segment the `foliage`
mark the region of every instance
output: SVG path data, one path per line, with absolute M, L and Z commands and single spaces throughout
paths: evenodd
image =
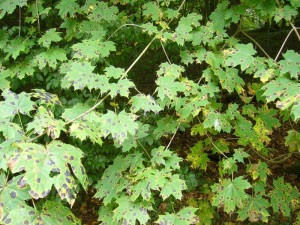
M 77 224 L 81 223 L 72 213 L 71 209 L 81 189 L 86 190 L 95 184 L 96 192 L 94 197 L 100 200 L 99 221 L 103 224 L 212 224 L 219 208 L 228 214 L 236 214 L 236 220 L 267 223 L 271 215 L 292 216 L 299 201 L 299 191 L 276 173 L 271 176 L 271 163 L 282 162 L 271 158 L 277 154 L 272 135 L 278 129 L 288 128 L 282 148 L 289 156 L 299 153 L 300 84 L 299 49 L 280 49 L 276 57 L 271 57 L 258 42 L 246 33 L 249 28 L 264 28 L 273 26 L 291 30 L 300 41 L 300 36 L 294 22 L 299 19 L 299 1 L 260 1 L 256 0 L 184 1 L 171 0 L 143 1 L 115 0 L 109 1 L 83 0 L 63 0 L 59 1 L 41 0 L 2 0 L 0 4 L 0 90 L 0 156 L 0 219 L 3 224 Z M 191 191 L 200 192 L 201 198 L 188 197 Z M 178 141 L 175 136 L 183 132 L 185 137 Z M 188 142 L 187 150 L 182 148 L 181 142 Z M 241 35 L 250 38 L 246 40 Z

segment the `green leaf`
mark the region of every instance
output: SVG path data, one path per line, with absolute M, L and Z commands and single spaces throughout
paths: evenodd
M 143 14 L 147 17 L 152 17 L 150 18 L 154 21 L 158 21 L 162 17 L 162 13 L 157 2 L 148 2 L 143 5 Z
M 187 155 L 187 160 L 191 162 L 192 164 L 192 168 L 198 168 L 206 171 L 208 162 L 210 162 L 210 159 L 208 158 L 208 154 L 204 152 L 204 145 L 202 141 L 199 142 L 191 148 L 191 152 Z
M 233 67 L 235 67 L 238 65 L 242 66 L 241 67 L 242 72 L 243 71 L 250 67 L 253 64 L 255 60 L 253 56 L 254 54 L 255 56 L 256 52 L 253 47 L 251 43 L 250 43 L 246 45 L 244 44 L 237 44 L 236 47 L 236 52 L 230 56 L 226 59 L 225 65 Z
M 244 163 L 244 158 L 248 158 L 250 156 L 249 154 L 245 152 L 243 148 L 237 148 L 239 149 L 235 149 L 234 152 L 233 157 L 235 161 L 242 163 Z
M 148 210 L 152 210 L 152 208 L 149 203 L 139 202 L 132 202 L 128 196 L 121 196 L 123 197 L 117 199 L 116 202 L 119 206 L 114 210 L 114 214 L 113 218 L 115 221 L 122 220 L 122 224 L 134 225 L 136 220 L 141 224 L 146 224 L 146 223 L 150 218 L 149 213 L 148 215 Z
M 175 214 L 175 213 L 172 214 L 160 215 L 158 219 L 155 223 L 157 223 L 160 225 L 186 225 L 197 224 L 198 220 L 197 215 L 196 217 L 195 212 L 198 210 L 195 208 L 189 207 L 185 207 Z
M 238 74 L 238 70 L 234 68 L 227 68 L 226 71 L 222 70 L 216 70 L 216 75 L 219 77 L 222 88 L 226 90 L 230 93 L 231 93 L 235 90 L 238 94 L 241 94 L 244 90 L 243 85 L 244 87 L 245 83 L 244 80 L 240 78 Z
M 20 141 L 23 139 L 25 139 L 25 135 L 24 132 L 19 124 L 13 123 L 8 120 L 4 120 L 0 122 L 0 130 L 5 139 L 8 140 Z
M 15 141 L 19 141 L 20 140 L 16 140 L 10 139 L 11 140 L 3 141 L 0 145 L 0 156 L 2 160 L 0 162 L 0 168 L 4 170 L 2 171 L 7 171 L 8 169 L 8 162 L 11 157 L 19 151 L 16 146 Z
M 83 154 L 81 150 L 71 145 L 65 144 L 59 141 L 53 141 L 45 148 L 41 145 L 30 143 L 21 143 L 17 145 L 22 150 L 9 160 L 9 167 L 12 172 L 15 173 L 21 172 L 25 170 L 25 174 L 22 180 L 24 184 L 28 184 L 30 186 L 30 190 L 29 194 L 35 199 L 44 198 L 49 194 L 53 184 L 57 190 L 61 198 L 67 200 L 72 206 L 76 196 L 76 184 L 72 172 L 86 189 L 87 185 L 87 178 L 83 167 L 81 161 Z M 72 170 L 70 170 L 69 165 L 70 165 Z M 54 173 L 54 176 L 50 175 Z
M 69 14 L 69 17 L 74 18 L 76 17 L 76 13 L 80 13 L 80 6 L 75 2 L 78 0 L 62 0 L 57 4 L 56 8 L 59 9 L 59 13 L 57 14 L 62 18 L 66 18 Z
M 110 83 L 110 96 L 113 98 L 117 96 L 119 94 L 121 96 L 127 97 L 128 98 L 130 92 L 129 91 L 130 88 L 134 88 L 135 86 L 133 82 L 128 79 L 121 79 L 120 81 L 119 79 L 117 83 Z
M 58 42 L 62 40 L 62 38 L 60 36 L 61 33 L 56 31 L 56 28 L 52 28 L 52 29 L 47 30 L 45 34 L 39 39 L 38 43 L 43 46 L 47 48 L 48 50 L 52 42 Z
M 282 60 L 279 62 L 280 66 L 280 70 L 281 74 L 289 73 L 291 78 L 293 78 L 298 79 L 298 78 L 300 75 L 299 67 L 300 63 L 300 54 L 299 54 L 292 50 L 287 50 L 286 53 L 283 54 L 284 60 Z
M 291 114 L 292 114 L 295 121 L 300 118 L 300 86 L 299 82 L 285 78 L 286 77 L 281 77 L 277 79 L 270 82 L 262 87 L 262 90 L 264 90 L 264 94 L 262 95 L 266 96 L 266 98 L 268 102 L 277 100 L 278 99 L 276 103 L 276 107 L 282 109 L 280 110 L 284 110 L 290 107 L 291 107 Z
M 131 110 L 134 113 L 139 112 L 137 111 L 142 110 L 144 111 L 144 115 L 146 115 L 146 113 L 152 111 L 156 114 L 163 109 L 157 104 L 157 103 L 153 97 L 149 95 L 140 94 L 132 97 L 130 101 L 132 105 Z
M 28 192 L 29 192 L 30 188 L 26 185 L 25 186 L 22 182 L 23 175 L 21 175 L 14 177 L 10 180 L 8 180 L 8 179 L 3 172 L 1 172 L 0 177 L 0 201 L 2 205 L 1 207 L 3 211 L 2 210 L 2 215 L 5 215 L 16 208 L 17 208 L 21 205 L 26 205 L 25 201 L 31 199 L 31 198 Z M 1 220 L 1 216 L 0 214 L 0 218 Z
M 267 176 L 271 174 L 271 172 L 268 166 L 265 162 L 259 162 L 257 163 L 248 165 L 247 172 L 249 172 L 251 175 L 253 180 L 257 180 L 258 178 L 265 183 L 266 183 L 267 179 Z
M 213 197 L 212 204 L 213 206 L 224 207 L 224 211 L 227 213 L 231 213 L 231 212 L 235 211 L 236 207 L 241 208 L 243 208 L 245 202 L 249 197 L 248 193 L 247 195 L 245 191 L 245 190 L 251 187 L 251 185 L 248 181 L 243 179 L 244 178 L 240 176 L 232 180 L 228 179 L 222 179 L 219 184 L 218 182 L 212 186 L 211 187 L 213 192 L 215 193 Z
M 0 118 L 6 118 L 10 117 L 13 118 L 16 114 L 20 113 L 26 115 L 30 115 L 30 111 L 34 110 L 35 104 L 35 103 L 30 100 L 30 95 L 24 92 L 17 94 L 9 90 L 6 90 L 2 92 L 2 96 L 4 97 L 5 101 L 1 101 L 0 104 L 0 108 L 1 114 Z
M 83 40 L 82 43 L 73 44 L 72 49 L 75 51 L 74 58 L 79 58 L 79 59 L 83 58 L 87 60 L 92 59 L 99 59 L 99 57 L 104 57 L 102 58 L 109 56 L 110 52 L 115 51 L 117 51 L 113 42 L 109 41 L 104 42 L 99 39 L 86 39 L 88 40 Z
M 105 70 L 105 75 L 109 78 L 119 79 L 125 74 L 125 70 L 122 68 L 117 68 L 113 66 L 108 66 L 110 67 L 106 67 Z
M 10 56 L 11 57 L 15 60 L 17 57 L 21 55 L 21 53 L 27 53 L 34 44 L 34 43 L 32 40 L 28 39 L 24 39 L 20 37 L 12 40 L 11 40 L 3 50 L 4 50 L 4 52 L 8 53 L 6 57 L 7 60 Z
M 160 194 L 164 200 L 170 196 L 174 196 L 176 199 L 181 200 L 182 196 L 182 191 L 187 189 L 187 187 L 184 180 L 180 179 L 179 175 L 178 174 L 174 174 L 168 181 L 167 180 L 161 190 Z
M 108 91 L 109 87 L 108 78 L 102 75 L 103 76 L 93 73 L 93 72 L 95 68 L 90 62 L 81 62 L 71 61 L 60 68 L 62 73 L 66 74 L 64 77 L 61 82 L 62 82 L 61 86 L 64 88 L 68 89 L 69 87 L 73 86 L 75 90 L 82 90 L 86 87 L 90 90 L 95 89 L 97 90 L 100 89 L 102 94 Z
M 296 17 L 298 14 L 298 9 L 292 7 L 288 5 L 286 5 L 282 7 L 277 7 L 275 11 L 273 12 L 274 18 L 274 22 L 275 20 L 278 24 L 281 20 L 285 19 L 286 21 L 290 21 L 291 19 Z
M 35 59 L 38 65 L 39 69 L 42 69 L 46 67 L 48 63 L 48 66 L 54 69 L 56 69 L 56 67 L 58 63 L 58 61 L 62 62 L 67 60 L 66 53 L 63 49 L 59 48 L 60 49 L 50 49 L 35 56 Z
M 61 225 L 80 225 L 81 223 L 73 214 L 70 209 L 66 207 L 59 202 L 50 201 L 46 201 L 42 206 L 40 211 L 36 210 L 36 209 L 28 206 L 24 207 L 16 207 L 5 216 L 2 220 L 5 225 L 12 224 L 37 224 L 50 225 L 54 224 Z
M 163 165 L 168 169 L 180 169 L 179 162 L 181 162 L 183 160 L 171 151 L 167 149 L 166 150 L 164 146 L 159 146 L 161 147 L 152 149 L 151 154 L 152 158 L 151 159 L 151 163 L 154 165 Z
M 118 9 L 116 6 L 108 6 L 108 3 L 104 2 L 97 2 L 95 6 L 91 9 L 89 15 L 88 13 L 88 17 L 90 20 L 100 22 L 98 21 L 104 20 L 108 22 L 111 22 L 117 20 L 118 16 L 117 17 Z
M 158 91 L 158 97 L 163 101 L 167 96 L 169 99 L 173 99 L 177 97 L 178 92 L 184 92 L 186 89 L 185 85 L 182 83 L 174 80 L 174 78 L 170 76 L 167 76 L 163 77 L 159 77 L 156 81 L 156 82 L 158 86 L 156 89 L 157 93 Z
M 38 98 L 40 104 L 51 105 L 49 106 L 56 105 L 61 105 L 61 103 L 57 95 L 44 91 L 46 90 L 40 89 L 31 89 L 36 92 L 35 93 L 31 93 L 31 96 L 34 98 Z
M 259 195 L 254 197 L 250 196 L 246 201 L 245 206 L 243 209 L 239 209 L 238 212 L 238 220 L 244 221 L 245 220 L 248 218 L 250 222 L 257 222 L 261 220 L 262 221 L 266 223 L 268 222 L 268 218 L 270 215 L 268 211 L 268 209 L 270 206 L 270 205 L 269 201 L 263 198 L 263 197 Z
M 27 0 L 3 0 L 2 2 L 1 0 L 0 7 L 0 19 L 4 17 L 6 13 L 8 14 L 12 14 L 15 9 L 17 6 L 22 7 L 26 5 L 27 5 Z
M 52 139 L 56 139 L 59 138 L 61 131 L 66 131 L 64 127 L 65 125 L 64 121 L 55 119 L 53 113 L 42 106 L 41 105 L 38 109 L 33 121 L 32 121 L 27 124 L 27 131 L 33 130 L 36 134 L 40 135 L 44 132 L 46 131 L 47 135 L 51 137 Z
M 184 71 L 184 68 L 181 66 L 175 64 L 163 63 L 160 66 L 159 71 L 158 69 L 157 74 L 160 78 L 160 76 L 170 76 L 174 78 L 179 78 Z
M 106 138 L 109 134 L 111 134 L 113 139 L 117 141 L 119 144 L 123 143 L 125 139 L 126 139 L 128 134 L 135 135 L 137 131 L 138 127 L 138 123 L 134 121 L 137 119 L 136 115 L 130 113 L 126 113 L 123 109 L 119 114 L 116 114 L 112 111 L 108 111 L 106 114 L 102 115 L 100 120 L 102 132 Z
M 290 130 L 289 132 L 288 130 L 288 134 L 285 138 L 285 146 L 287 146 L 288 147 L 290 152 L 294 152 L 296 151 L 300 152 L 300 133 L 295 130 Z
M 290 183 L 285 183 L 282 177 L 273 180 L 273 184 L 274 188 L 270 193 L 271 199 L 271 204 L 274 211 L 275 212 L 279 212 L 279 211 L 285 216 L 289 217 L 290 215 L 291 209 L 289 206 L 292 202 L 293 201 L 299 201 L 299 193 L 296 187 L 292 187 Z

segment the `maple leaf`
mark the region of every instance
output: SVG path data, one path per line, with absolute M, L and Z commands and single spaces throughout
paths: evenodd
M 189 161 L 192 163 L 192 168 L 198 168 L 206 171 L 208 162 L 210 162 L 210 160 L 207 153 L 203 152 L 204 151 L 204 147 L 202 142 L 199 142 L 191 148 L 191 153 L 188 154 L 187 159 Z
M 275 212 L 279 212 L 279 211 L 285 216 L 289 217 L 290 215 L 291 209 L 289 206 L 292 202 L 293 201 L 298 201 L 299 199 L 299 193 L 296 187 L 292 187 L 290 183 L 284 183 L 284 181 L 282 177 L 277 178 L 279 179 L 275 179 L 273 180 L 273 184 L 274 188 L 269 193 L 271 197 L 271 204 L 274 211 Z
M 63 39 L 60 36 L 61 33 L 56 31 L 56 28 L 53 28 L 46 31 L 46 32 L 38 41 L 39 44 L 47 48 L 48 50 L 52 42 L 58 42 Z
M 248 158 L 250 156 L 249 154 L 245 152 L 243 148 L 237 148 L 239 149 L 235 149 L 234 152 L 233 157 L 235 161 L 242 163 L 244 163 L 244 158 Z
M 241 176 L 232 180 L 228 179 L 223 179 L 218 183 L 217 183 L 210 187 L 215 194 L 213 197 L 212 204 L 214 206 L 220 206 L 224 207 L 224 211 L 227 213 L 231 213 L 231 212 L 235 211 L 236 207 L 240 208 L 244 208 L 243 207 L 245 203 L 245 200 L 249 198 L 249 195 L 245 193 L 245 190 L 251 187 L 251 184 L 246 180 L 244 180 L 242 176 Z
M 129 91 L 130 88 L 134 88 L 135 86 L 133 82 L 128 79 L 121 79 L 116 83 L 110 83 L 110 91 L 109 93 L 112 98 L 116 97 L 119 94 L 121 96 L 127 97 L 128 98 L 130 92 Z
M 39 69 L 41 69 L 45 68 L 48 63 L 48 66 L 54 69 L 55 69 L 58 63 L 58 61 L 60 61 L 62 62 L 67 60 L 66 53 L 63 49 L 59 48 L 57 49 L 48 49 L 48 50 L 38 54 L 38 55 L 35 56 L 35 59 L 38 65 Z
M 61 0 L 56 6 L 57 9 L 59 9 L 59 11 L 58 15 L 62 18 L 66 18 L 68 14 L 71 18 L 75 18 L 76 14 L 76 13 L 80 13 L 80 6 L 75 2 L 78 0 Z
M 10 169 L 14 174 L 25 170 L 25 174 L 21 182 L 30 186 L 30 194 L 32 198 L 37 199 L 46 197 L 50 192 L 52 185 L 54 185 L 62 199 L 66 199 L 72 206 L 74 202 L 76 194 L 76 184 L 72 173 L 76 176 L 77 178 L 85 189 L 87 186 L 87 177 L 85 173 L 84 168 L 81 163 L 81 159 L 83 155 L 81 150 L 71 145 L 65 144 L 59 141 L 52 141 L 45 149 L 42 145 L 30 143 L 21 143 L 17 146 L 22 150 L 10 159 L 8 164 Z M 51 173 L 56 174 L 52 178 Z M 71 165 L 72 172 L 69 167 Z
M 292 7 L 288 5 L 286 5 L 282 7 L 276 7 L 276 8 L 272 14 L 274 15 L 274 22 L 275 20 L 278 24 L 282 19 L 285 19 L 287 21 L 291 21 L 291 19 L 296 17 L 298 14 L 298 9 Z
M 156 82 L 158 86 L 156 89 L 157 93 L 158 91 L 158 97 L 163 101 L 167 96 L 169 99 L 173 99 L 176 98 L 178 92 L 184 92 L 186 89 L 185 85 L 182 83 L 174 80 L 174 78 L 170 76 L 167 76 L 163 77 L 159 77 L 156 81 Z
M 7 60 L 10 56 L 11 57 L 14 59 L 15 59 L 22 53 L 27 53 L 34 44 L 34 43 L 32 40 L 28 39 L 24 39 L 20 37 L 18 38 L 11 40 L 3 50 L 4 50 L 4 52 L 8 53 L 6 57 Z
M 160 225 L 187 225 L 196 224 L 198 223 L 198 219 L 195 213 L 197 210 L 196 208 L 190 207 L 185 207 L 175 214 L 175 213 L 172 214 L 160 215 L 158 219 L 155 223 L 157 223 Z
M 268 222 L 268 218 L 270 215 L 268 211 L 268 209 L 270 206 L 270 204 L 268 200 L 259 195 L 254 197 L 250 196 L 248 197 L 250 198 L 245 201 L 245 207 L 242 209 L 240 209 L 237 211 L 238 215 L 238 220 L 245 221 L 248 217 L 250 222 L 257 222 L 260 220 L 266 223 Z
M 13 13 L 13 12 L 17 6 L 22 7 L 26 5 L 27 5 L 27 0 L 5 0 L 0 2 L 0 19 L 4 17 L 6 15 L 4 14 L 9 14 Z
M 183 180 L 179 178 L 179 174 L 175 174 L 167 180 L 161 190 L 160 194 L 164 200 L 170 196 L 174 196 L 176 199 L 181 200 L 182 196 L 182 191 L 187 189 L 187 187 L 184 180 Z
M 19 175 L 14 177 L 10 180 L 9 181 L 3 172 L 1 172 L 0 177 L 0 201 L 2 205 L 1 207 L 0 205 L 0 212 L 2 207 L 2 215 L 5 215 L 15 208 L 19 207 L 19 205 L 26 205 L 25 201 L 31 199 L 31 198 L 28 192 L 29 192 L 30 188 L 26 185 L 22 185 L 20 181 L 22 180 L 23 175 Z M 1 216 L 0 214 L 0 218 L 1 220 Z
M 110 22 L 114 21 L 118 18 L 117 14 L 118 12 L 118 8 L 115 6 L 108 6 L 108 3 L 106 2 L 96 2 L 96 5 L 90 11 L 88 15 L 88 17 L 90 20 L 100 22 L 98 21 L 104 20 Z
M 160 76 L 170 76 L 174 78 L 179 78 L 184 71 L 184 68 L 181 66 L 175 64 L 163 63 L 160 66 L 159 71 L 158 69 L 157 74 L 160 78 Z
M 125 74 L 125 70 L 122 68 L 117 68 L 113 66 L 108 66 L 110 67 L 106 67 L 105 70 L 105 75 L 109 78 L 119 79 Z
M 269 169 L 267 164 L 263 162 L 259 162 L 254 164 L 252 164 L 248 166 L 247 171 L 248 172 L 251 174 L 253 180 L 257 180 L 258 178 L 265 183 L 266 183 L 267 179 L 267 176 L 271 174 L 271 173 L 270 169 Z
M 62 131 L 66 131 L 64 127 L 65 124 L 64 121 L 55 119 L 53 113 L 42 106 L 41 105 L 38 109 L 33 121 L 29 122 L 27 125 L 27 131 L 33 130 L 36 134 L 40 135 L 45 131 L 47 132 L 48 136 L 49 136 L 53 139 L 55 139 L 59 138 L 61 130 Z
M 35 103 L 30 100 L 30 95 L 24 92 L 17 94 L 9 90 L 6 90 L 2 92 L 2 96 L 4 97 L 5 101 L 1 101 L 0 104 L 0 108 L 1 114 L 0 118 L 14 117 L 16 114 L 20 113 L 26 115 L 30 115 L 30 111 L 34 110 Z
M 147 2 L 147 3 L 143 5 L 143 14 L 147 17 L 152 17 L 150 18 L 154 21 L 158 21 L 162 16 L 162 13 L 160 9 L 158 4 L 155 2 Z
M 140 94 L 132 97 L 130 101 L 132 105 L 131 110 L 134 113 L 139 112 L 137 111 L 142 110 L 144 111 L 144 115 L 146 115 L 146 113 L 152 111 L 156 114 L 163 109 L 157 104 L 157 103 L 153 97 L 149 95 Z
M 281 70 L 280 68 L 281 75 L 282 74 L 289 73 L 291 78 L 293 78 L 298 79 L 298 78 L 300 75 L 299 67 L 300 63 L 300 54 L 299 54 L 292 50 L 285 51 L 287 52 L 283 54 L 284 60 L 282 60 L 279 62 Z
M 285 138 L 285 146 L 287 146 L 288 147 L 290 152 L 294 152 L 296 151 L 300 152 L 300 133 L 295 130 L 290 130 L 289 132 L 288 130 L 288 134 Z
M 31 89 L 36 92 L 35 93 L 31 93 L 31 96 L 35 98 L 38 98 L 40 104 L 53 105 L 61 105 L 61 101 L 60 103 L 58 96 L 54 94 L 44 91 L 46 90 L 40 89 Z
M 128 196 L 121 196 L 123 197 L 117 199 L 116 202 L 118 206 L 114 211 L 114 217 L 113 217 L 115 221 L 122 220 L 122 224 L 134 225 L 136 220 L 141 224 L 146 224 L 146 223 L 150 218 L 149 213 L 148 215 L 148 210 L 152 210 L 152 208 L 149 203 L 143 202 L 132 202 Z
M 40 206 L 41 210 L 38 210 L 32 207 L 26 206 L 21 207 L 17 207 L 12 210 L 7 214 L 5 216 L 2 220 L 5 225 L 14 224 L 43 224 L 48 225 L 52 224 L 67 225 L 80 225 L 81 223 L 73 214 L 70 209 L 66 207 L 61 203 L 57 201 L 56 202 L 47 200 L 41 207 Z
M 61 86 L 64 88 L 68 88 L 72 86 L 73 86 L 75 90 L 81 90 L 86 87 L 90 90 L 95 89 L 100 89 L 102 94 L 103 93 L 107 92 L 109 88 L 109 84 L 108 80 L 109 79 L 104 76 L 103 76 L 93 73 L 95 66 L 92 66 L 91 62 L 81 62 L 71 61 L 67 63 L 60 67 L 61 72 L 66 74 L 64 77 L 61 82 L 62 82 Z
M 227 58 L 225 62 L 225 65 L 233 67 L 239 65 L 241 66 L 241 70 L 243 71 L 250 67 L 254 62 L 255 60 L 253 56 L 256 52 L 254 49 L 252 44 L 250 43 L 246 45 L 244 44 L 237 44 L 236 47 L 236 52 Z
M 159 32 L 156 26 L 155 27 L 152 23 L 148 22 L 149 23 L 145 23 L 140 26 L 143 28 L 143 32 L 147 32 L 151 37 L 152 34 L 156 34 L 159 33 Z
M 134 121 L 137 119 L 136 115 L 130 113 L 126 113 L 124 109 L 123 111 L 122 111 L 118 114 L 116 114 L 112 111 L 108 111 L 106 114 L 102 115 L 100 120 L 102 132 L 104 136 L 105 137 L 110 134 L 112 135 L 112 138 L 121 144 L 126 139 L 128 134 L 135 135 L 138 129 L 138 124 Z
M 103 57 L 107 57 L 110 53 L 111 52 L 116 50 L 115 46 L 113 42 L 109 41 L 104 42 L 99 39 L 86 39 L 88 40 L 83 40 L 82 43 L 73 44 L 72 49 L 75 51 L 74 58 L 79 58 L 79 59 L 83 58 L 88 59 L 95 59 L 99 58 L 99 56 Z
M 238 70 L 234 68 L 227 68 L 226 71 L 222 70 L 216 70 L 216 75 L 219 77 L 222 88 L 226 90 L 230 93 L 232 93 L 235 89 L 237 93 L 240 94 L 244 91 L 243 87 L 245 84 L 244 80 L 239 77 L 238 74 Z

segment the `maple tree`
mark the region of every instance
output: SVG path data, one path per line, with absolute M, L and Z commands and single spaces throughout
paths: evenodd
M 300 117 L 300 54 L 294 49 L 278 50 L 277 56 L 272 58 L 255 39 L 247 35 L 247 28 L 277 24 L 290 30 L 300 42 L 299 28 L 294 25 L 299 15 L 300 0 L 279 1 L 257 0 L 241 0 L 236 4 L 229 0 L 211 1 L 185 1 L 169 0 L 147 1 L 115 0 L 108 1 L 86 0 L 63 0 L 55 2 L 48 0 L 1 0 L 0 5 L 0 76 L 0 156 L 0 224 L 81 224 L 80 220 L 73 215 L 71 208 L 78 197 L 79 191 L 94 186 L 96 190 L 95 198 L 100 199 L 99 222 L 104 225 L 165 224 L 175 225 L 190 224 L 212 224 L 217 208 L 229 214 L 235 214 L 237 220 L 253 222 L 268 222 L 272 214 L 279 213 L 285 217 L 290 217 L 299 202 L 299 191 L 281 177 L 272 177 L 268 162 L 277 162 L 270 153 L 275 151 L 270 145 L 272 132 L 288 121 L 296 124 Z M 287 132 L 284 142 L 289 157 L 300 152 L 300 130 L 296 127 Z M 174 138 L 181 131 L 189 132 L 198 141 L 190 147 L 185 159 L 180 153 L 184 150 L 172 145 Z M 218 177 L 213 181 L 200 182 L 192 170 L 203 174 L 207 173 L 213 157 L 218 158 Z M 206 199 L 182 201 L 184 194 L 197 187 Z M 148 76 L 155 76 L 152 84 L 146 84 L 152 91 L 139 85 L 138 78 L 144 79 Z M 235 144 L 225 139 L 226 135 L 235 138 Z M 243 34 L 250 39 L 242 41 L 237 34 Z M 254 155 L 260 155 L 260 160 L 249 160 Z M 169 205 L 164 211 L 159 208 L 161 204 Z M 149 53 L 151 58 L 143 59 Z

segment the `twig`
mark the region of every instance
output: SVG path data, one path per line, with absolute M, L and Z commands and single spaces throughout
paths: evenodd
M 166 148 L 164 149 L 167 150 L 168 149 L 173 141 L 174 138 L 177 133 L 178 130 L 181 124 L 181 123 L 180 121 L 177 127 L 175 132 L 169 142 Z
M 227 159 L 228 157 L 217 147 L 207 133 L 206 134 L 206 135 L 210 141 L 213 146 Z
M 250 39 L 253 43 L 254 42 L 257 47 L 265 54 L 267 58 L 271 58 L 267 52 L 259 45 L 257 41 L 250 36 L 242 30 L 240 30 L 240 32 Z
M 39 5 L 38 0 L 36 0 L 36 6 L 37 20 L 37 28 L 39 33 L 40 31 L 40 25 L 39 14 L 38 3 Z
M 21 34 L 21 15 L 22 17 L 21 12 L 21 8 L 19 5 L 19 35 L 18 35 L 20 38 Z
M 294 28 L 295 28 L 297 32 L 297 29 L 300 29 L 299 27 L 295 27 L 293 28 L 291 29 L 284 41 L 282 45 L 281 46 L 281 47 L 278 53 L 277 54 L 276 59 L 275 57 L 275 62 L 276 62 L 283 49 L 283 48 L 285 45 L 289 37 L 294 30 Z M 298 32 L 297 33 L 298 35 Z
M 170 65 L 171 64 L 172 64 L 165 49 L 161 40 L 160 41 L 161 45 L 165 55 Z

